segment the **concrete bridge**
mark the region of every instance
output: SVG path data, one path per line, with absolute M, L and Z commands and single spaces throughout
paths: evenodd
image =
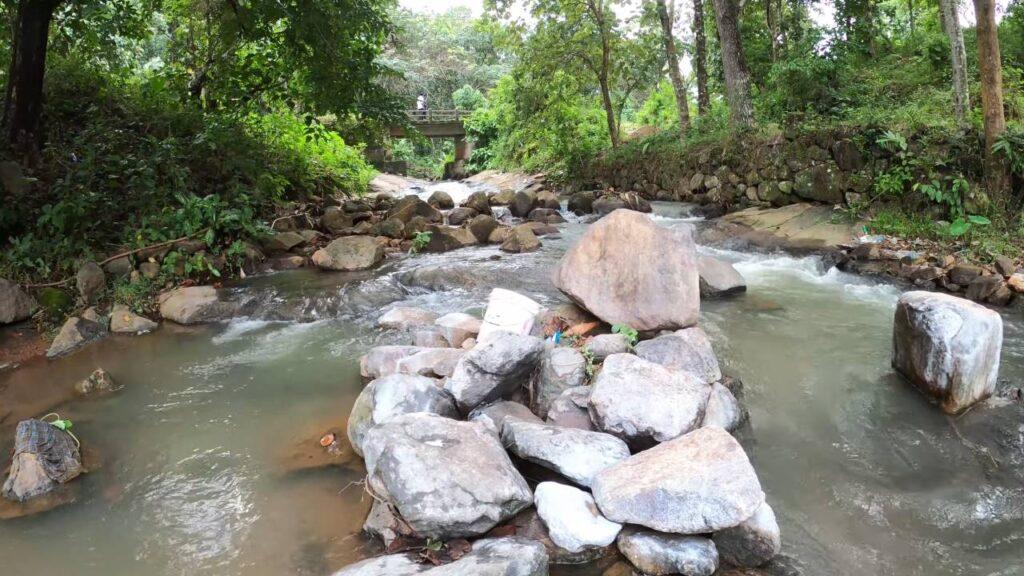
M 465 163 L 470 156 L 472 149 L 471 143 L 467 141 L 464 120 L 471 112 L 463 110 L 410 110 L 406 113 L 414 130 L 423 136 L 432 139 L 450 138 L 454 140 L 454 161 L 445 166 L 445 178 L 460 178 L 465 176 Z M 409 136 L 404 126 L 391 126 L 389 130 L 391 138 L 405 138 Z

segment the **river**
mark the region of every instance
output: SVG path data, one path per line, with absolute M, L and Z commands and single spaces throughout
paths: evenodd
M 142 337 L 111 337 L 58 361 L 35 360 L 0 375 L 0 386 L 67 386 L 102 365 L 126 388 L 110 398 L 68 403 L 58 410 L 75 422 L 77 436 L 103 453 L 103 466 L 79 480 L 77 502 L 35 517 L 0 522 L 0 572 L 8 576 L 146 574 L 158 575 L 323 575 L 377 550 L 358 533 L 370 502 L 359 483 L 364 473 L 358 458 L 343 466 L 288 473 L 282 463 L 296 444 L 344 422 L 360 388 L 358 357 L 375 344 L 400 342 L 400 335 L 377 331 L 374 320 L 392 303 L 440 311 L 478 311 L 492 286 L 519 290 L 547 305 L 564 301 L 548 280 L 552 266 L 586 227 L 571 217 L 558 239 L 546 239 L 540 252 L 508 256 L 493 246 L 393 259 L 372 274 L 350 275 L 301 270 L 251 278 L 234 288 L 261 295 L 260 318 L 192 328 L 168 326 Z M 1024 487 L 990 484 L 977 458 L 958 439 L 949 419 L 894 376 L 889 366 L 892 315 L 899 289 L 821 267 L 819 258 L 703 249 L 734 262 L 750 286 L 745 296 L 703 303 L 702 320 L 727 373 L 742 378 L 753 425 L 740 435 L 782 527 L 784 550 L 807 575 L 1005 576 L 1024 575 Z M 1019 382 L 1024 371 L 1024 322 L 1007 314 L 1001 376 Z M 655 218 L 666 227 L 692 221 L 684 205 L 655 203 Z M 10 429 L 3 430 L 3 446 L 11 446 Z M 584 566 L 571 574 L 601 574 Z

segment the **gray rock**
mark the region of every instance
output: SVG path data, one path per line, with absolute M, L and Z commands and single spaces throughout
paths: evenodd
M 75 384 L 75 389 L 78 394 L 85 396 L 97 394 L 107 394 L 121 389 L 115 382 L 110 374 L 101 368 L 98 368 L 88 377 Z
M 94 262 L 89 261 L 80 266 L 76 274 L 76 286 L 82 299 L 86 304 L 90 304 L 94 303 L 98 300 L 106 286 L 106 278 L 105 274 L 100 266 Z
M 613 334 L 603 334 L 592 337 L 583 348 L 589 352 L 595 361 L 601 362 L 609 356 L 614 354 L 625 353 L 629 351 L 629 343 L 622 334 L 615 333 Z
M 597 429 L 620 437 L 635 447 L 643 448 L 658 442 L 664 442 L 685 434 L 698 427 L 703 419 L 712 388 L 687 372 L 675 371 L 628 354 L 616 354 L 605 359 L 602 369 L 593 382 L 589 408 L 592 419 Z
M 162 293 L 158 298 L 159 310 L 162 317 L 180 324 L 186 325 L 227 320 L 237 315 L 240 310 L 239 304 L 221 299 L 218 290 L 211 286 L 194 286 L 178 288 Z
M 104 272 L 116 278 L 127 276 L 132 272 L 134 268 L 130 259 L 128 256 L 123 256 L 110 261 L 103 265 Z
M 706 333 L 699 327 L 692 327 L 637 343 L 635 347 L 636 355 L 645 360 L 656 363 L 671 369 L 688 372 L 707 384 L 719 381 L 722 375 L 718 361 Z
M 547 413 L 547 422 L 558 426 L 583 430 L 594 430 L 588 409 L 591 390 L 590 386 L 580 386 L 566 390 L 557 398 L 553 401 Z
M 360 372 L 362 377 L 373 379 L 397 373 L 398 369 L 398 362 L 402 359 L 422 351 L 423 349 L 417 346 L 387 345 L 372 348 L 360 358 Z
M 336 206 L 332 206 L 327 208 L 321 218 L 320 224 L 323 229 L 332 234 L 339 234 L 351 228 L 354 223 L 352 217 Z
M 362 528 L 364 532 L 373 537 L 380 538 L 386 549 L 390 547 L 393 541 L 401 537 L 415 537 L 413 532 L 394 511 L 390 505 L 374 498 L 370 510 Z
M 489 295 L 487 306 L 477 339 L 481 342 L 487 342 L 495 333 L 504 332 L 525 335 L 533 333 L 537 317 L 543 308 L 537 302 L 522 294 L 513 291 L 500 288 L 494 288 Z
M 652 576 L 680 575 L 685 576 L 711 576 L 717 570 L 719 558 L 715 545 L 710 539 L 698 536 L 685 536 L 673 534 L 665 534 L 628 526 L 620 534 L 617 541 L 619 549 L 627 559 L 643 573 Z
M 514 392 L 528 382 L 538 364 L 544 348 L 543 341 L 539 338 L 508 333 L 498 333 L 487 342 L 480 344 L 461 358 L 452 375 L 445 383 L 445 387 L 455 398 L 461 410 L 466 413 L 481 404 L 499 399 Z
M 391 309 L 382 315 L 377 322 L 378 326 L 385 329 L 406 330 L 415 327 L 431 325 L 437 320 L 438 314 L 427 310 L 411 307 L 403 307 L 399 306 Z
M 461 205 L 482 215 L 491 215 L 490 200 L 485 192 L 479 191 L 471 193 Z
M 833 204 L 841 204 L 847 184 L 843 174 L 833 162 L 816 165 L 799 172 L 795 176 L 793 186 L 793 193 L 802 198 Z
M 478 318 L 471 315 L 459 312 L 446 314 L 435 320 L 434 324 L 440 329 L 441 333 L 452 347 L 460 347 L 465 340 L 476 335 L 480 332 L 482 321 Z
M 429 222 L 441 222 L 444 218 L 440 211 L 416 196 L 410 195 L 397 200 L 392 208 L 387 214 L 387 218 L 397 218 L 406 224 L 417 217 L 421 217 L 425 219 Z
M 756 567 L 765 564 L 781 551 L 781 534 L 773 510 L 766 502 L 760 506 L 753 516 L 736 526 L 716 532 L 712 537 L 722 559 L 731 564 L 743 567 Z
M 30 317 L 38 307 L 36 301 L 26 293 L 16 284 L 0 277 L 0 324 L 8 324 L 24 320 Z
M 374 426 L 386 423 L 401 415 L 420 412 L 431 413 L 450 418 L 459 418 L 454 401 L 449 394 L 438 386 L 436 381 L 426 377 L 404 374 L 393 374 L 372 381 L 361 391 L 354 404 L 348 420 L 347 432 L 350 442 L 358 455 L 363 456 L 363 445 L 367 432 Z
M 743 425 L 746 421 L 748 416 L 744 408 L 730 390 L 720 383 L 716 382 L 712 385 L 712 389 L 702 424 L 703 427 L 716 426 L 730 432 L 734 431 Z
M 919 291 L 905 292 L 899 299 L 894 320 L 892 366 L 926 395 L 936 400 L 946 412 L 956 413 L 991 395 L 995 389 L 999 366 L 1002 341 L 1002 319 L 998 313 L 967 300 L 946 294 Z
M 506 400 L 501 400 L 489 404 L 477 407 L 469 413 L 468 420 L 481 424 L 501 437 L 506 423 L 512 420 L 540 423 L 540 419 L 525 406 L 517 402 Z
M 490 234 L 498 227 L 498 222 L 493 216 L 482 214 L 473 218 L 469 224 L 469 229 L 476 238 L 479 243 L 485 243 L 489 241 Z
M 72 437 L 66 432 L 46 422 L 35 419 L 28 419 L 18 423 L 16 430 L 14 451 L 8 475 L 0 492 L 4 498 L 17 502 L 23 502 L 51 491 L 59 484 L 67 483 L 83 472 L 79 450 Z
M 349 566 L 335 573 L 334 576 L 408 576 L 420 574 L 431 576 L 548 576 L 548 556 L 543 545 L 534 541 L 518 537 L 505 537 L 473 541 L 472 550 L 454 562 L 436 567 L 421 563 L 417 554 L 397 554 L 366 560 Z
M 543 418 L 547 416 L 550 406 L 565 390 L 583 385 L 586 378 L 586 360 L 580 352 L 572 348 L 566 347 L 556 347 L 545 351 L 541 358 L 540 368 L 534 381 L 533 408 L 537 415 Z
M 625 201 L 616 195 L 612 194 L 605 194 L 596 199 L 592 204 L 593 211 L 603 217 L 617 210 L 623 209 L 628 210 L 628 208 Z
M 625 324 L 639 331 L 672 330 L 689 327 L 697 323 L 699 312 L 699 283 L 695 248 L 690 227 L 667 229 L 656 224 L 647 216 L 631 210 L 618 210 L 591 226 L 575 246 L 564 255 L 553 275 L 554 284 L 574 301 L 608 324 Z
M 500 250 L 506 252 L 515 253 L 532 252 L 540 249 L 542 245 L 534 233 L 533 228 L 528 225 L 524 224 L 515 227 L 510 230 L 505 240 L 501 243 Z
M 703 298 L 713 298 L 722 297 L 746 291 L 746 284 L 744 279 L 730 263 L 702 255 L 698 259 L 700 295 Z
M 447 219 L 447 223 L 454 226 L 459 226 L 469 221 L 478 215 L 477 211 L 466 207 L 461 207 L 451 210 L 448 214 Z
M 574 194 L 568 199 L 567 209 L 575 214 L 579 216 L 592 213 L 594 210 L 593 205 L 596 198 L 594 191 L 582 191 Z
M 295 248 L 306 244 L 307 240 L 304 236 L 296 231 L 282 231 L 270 235 L 263 239 L 261 243 L 263 248 L 270 253 L 274 253 L 287 252 Z
M 623 526 L 607 520 L 599 511 L 591 495 L 574 487 L 553 482 L 542 482 L 537 485 L 534 496 L 537 512 L 547 528 L 549 536 L 556 545 L 573 553 L 580 552 L 588 548 L 598 548 L 607 546 L 614 542 Z
M 512 215 L 519 218 L 525 218 L 537 205 L 537 198 L 535 193 L 531 191 L 518 191 L 514 196 L 508 206 Z
M 312 262 L 321 269 L 345 271 L 364 270 L 372 267 L 385 258 L 384 247 L 375 238 L 363 236 L 349 236 L 340 238 L 334 240 L 325 247 L 318 250 L 312 255 Z
M 743 449 L 731 435 L 719 428 L 701 428 L 686 435 L 637 454 L 599 473 L 592 487 L 592 492 L 602 513 L 612 521 L 640 525 L 660 531 L 681 534 L 704 534 L 736 526 L 753 515 L 765 500 L 759 481 Z
M 413 333 L 413 344 L 418 347 L 435 348 L 442 348 L 449 347 L 449 344 L 439 329 L 434 327 L 417 330 Z
M 418 351 L 413 354 L 399 359 L 395 366 L 397 374 L 410 374 L 441 378 L 451 376 L 458 362 L 465 353 L 464 349 L 444 348 L 426 348 Z
M 528 218 L 530 221 L 539 222 L 550 224 L 555 224 L 564 223 L 565 219 L 558 209 L 544 208 L 536 208 L 529 213 Z
M 428 205 L 440 210 L 446 210 L 454 208 L 454 202 L 451 196 L 447 192 L 440 190 L 436 190 L 431 194 L 427 200 Z
M 77 317 L 70 317 L 63 325 L 47 351 L 46 356 L 50 358 L 56 357 L 70 352 L 87 343 L 102 337 L 106 332 L 102 324 Z
M 521 458 L 555 471 L 577 484 L 589 487 L 595 475 L 601 471 L 629 457 L 631 452 L 623 441 L 609 434 L 570 428 L 563 428 L 553 425 L 512 419 L 505 422 L 501 434 L 502 442 L 510 452 Z
M 135 334 L 141 334 L 150 332 L 154 330 L 158 327 L 158 323 L 134 313 L 125 304 L 115 304 L 112 308 L 110 318 L 110 331 L 114 333 Z
M 477 536 L 486 532 L 532 503 L 532 495 L 526 482 L 514 467 L 495 435 L 479 424 L 452 420 L 434 414 L 416 413 L 396 417 L 388 423 L 371 428 L 363 443 L 367 471 L 371 488 L 395 507 L 401 516 L 419 536 L 441 539 Z

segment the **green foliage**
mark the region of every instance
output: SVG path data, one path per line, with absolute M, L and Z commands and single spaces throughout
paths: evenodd
M 114 284 L 114 301 L 127 306 L 133 311 L 140 314 L 144 313 L 154 306 L 152 296 L 159 283 L 144 277 L 139 277 L 133 281 L 128 277 L 121 277 L 116 280 Z
M 412 240 L 412 244 L 409 251 L 410 254 L 418 253 L 429 244 L 432 237 L 432 231 L 420 231 L 415 234 Z
M 455 91 L 452 96 L 453 102 L 456 109 L 472 111 L 486 104 L 486 98 L 479 90 L 467 84 Z
M 625 324 L 616 324 L 612 326 L 612 333 L 622 334 L 626 340 L 631 349 L 638 341 L 638 331 Z
M 673 87 L 668 80 L 662 79 L 641 106 L 634 118 L 634 122 L 641 125 L 654 126 L 665 129 L 678 126 L 679 119 Z
M 1003 158 L 1012 172 L 1022 178 L 1024 178 L 1024 128 L 1017 127 L 1009 129 L 1001 135 L 993 146 L 993 151 Z

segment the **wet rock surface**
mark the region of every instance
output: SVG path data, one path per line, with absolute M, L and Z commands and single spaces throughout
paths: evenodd
M 712 538 L 722 559 L 732 565 L 743 567 L 758 567 L 768 562 L 778 554 L 781 548 L 781 535 L 773 509 L 765 502 L 758 509 L 753 516 L 734 527 L 725 529 L 715 533 Z
M 716 355 L 704 330 L 699 327 L 692 327 L 637 343 L 635 347 L 636 355 L 640 358 L 676 370 L 689 372 L 705 383 L 712 383 L 721 379 L 722 375 Z
M 715 573 L 718 567 L 718 555 L 714 543 L 708 538 L 697 536 L 684 536 L 672 534 L 665 534 L 628 526 L 618 537 L 618 547 L 625 557 L 644 574 L 655 576 L 679 575 L 688 576 L 710 576 Z
M 595 476 L 600 472 L 630 456 L 629 448 L 623 441 L 609 434 L 588 431 L 520 420 L 512 419 L 505 422 L 501 434 L 502 442 L 512 454 L 555 471 L 579 485 L 590 486 Z
M 54 489 L 57 485 L 66 483 L 74 479 L 84 471 L 78 447 L 72 437 L 66 432 L 42 420 L 30 419 L 19 422 L 16 432 L 14 450 L 11 466 L 2 488 L 2 496 L 11 501 L 22 502 L 40 496 Z

